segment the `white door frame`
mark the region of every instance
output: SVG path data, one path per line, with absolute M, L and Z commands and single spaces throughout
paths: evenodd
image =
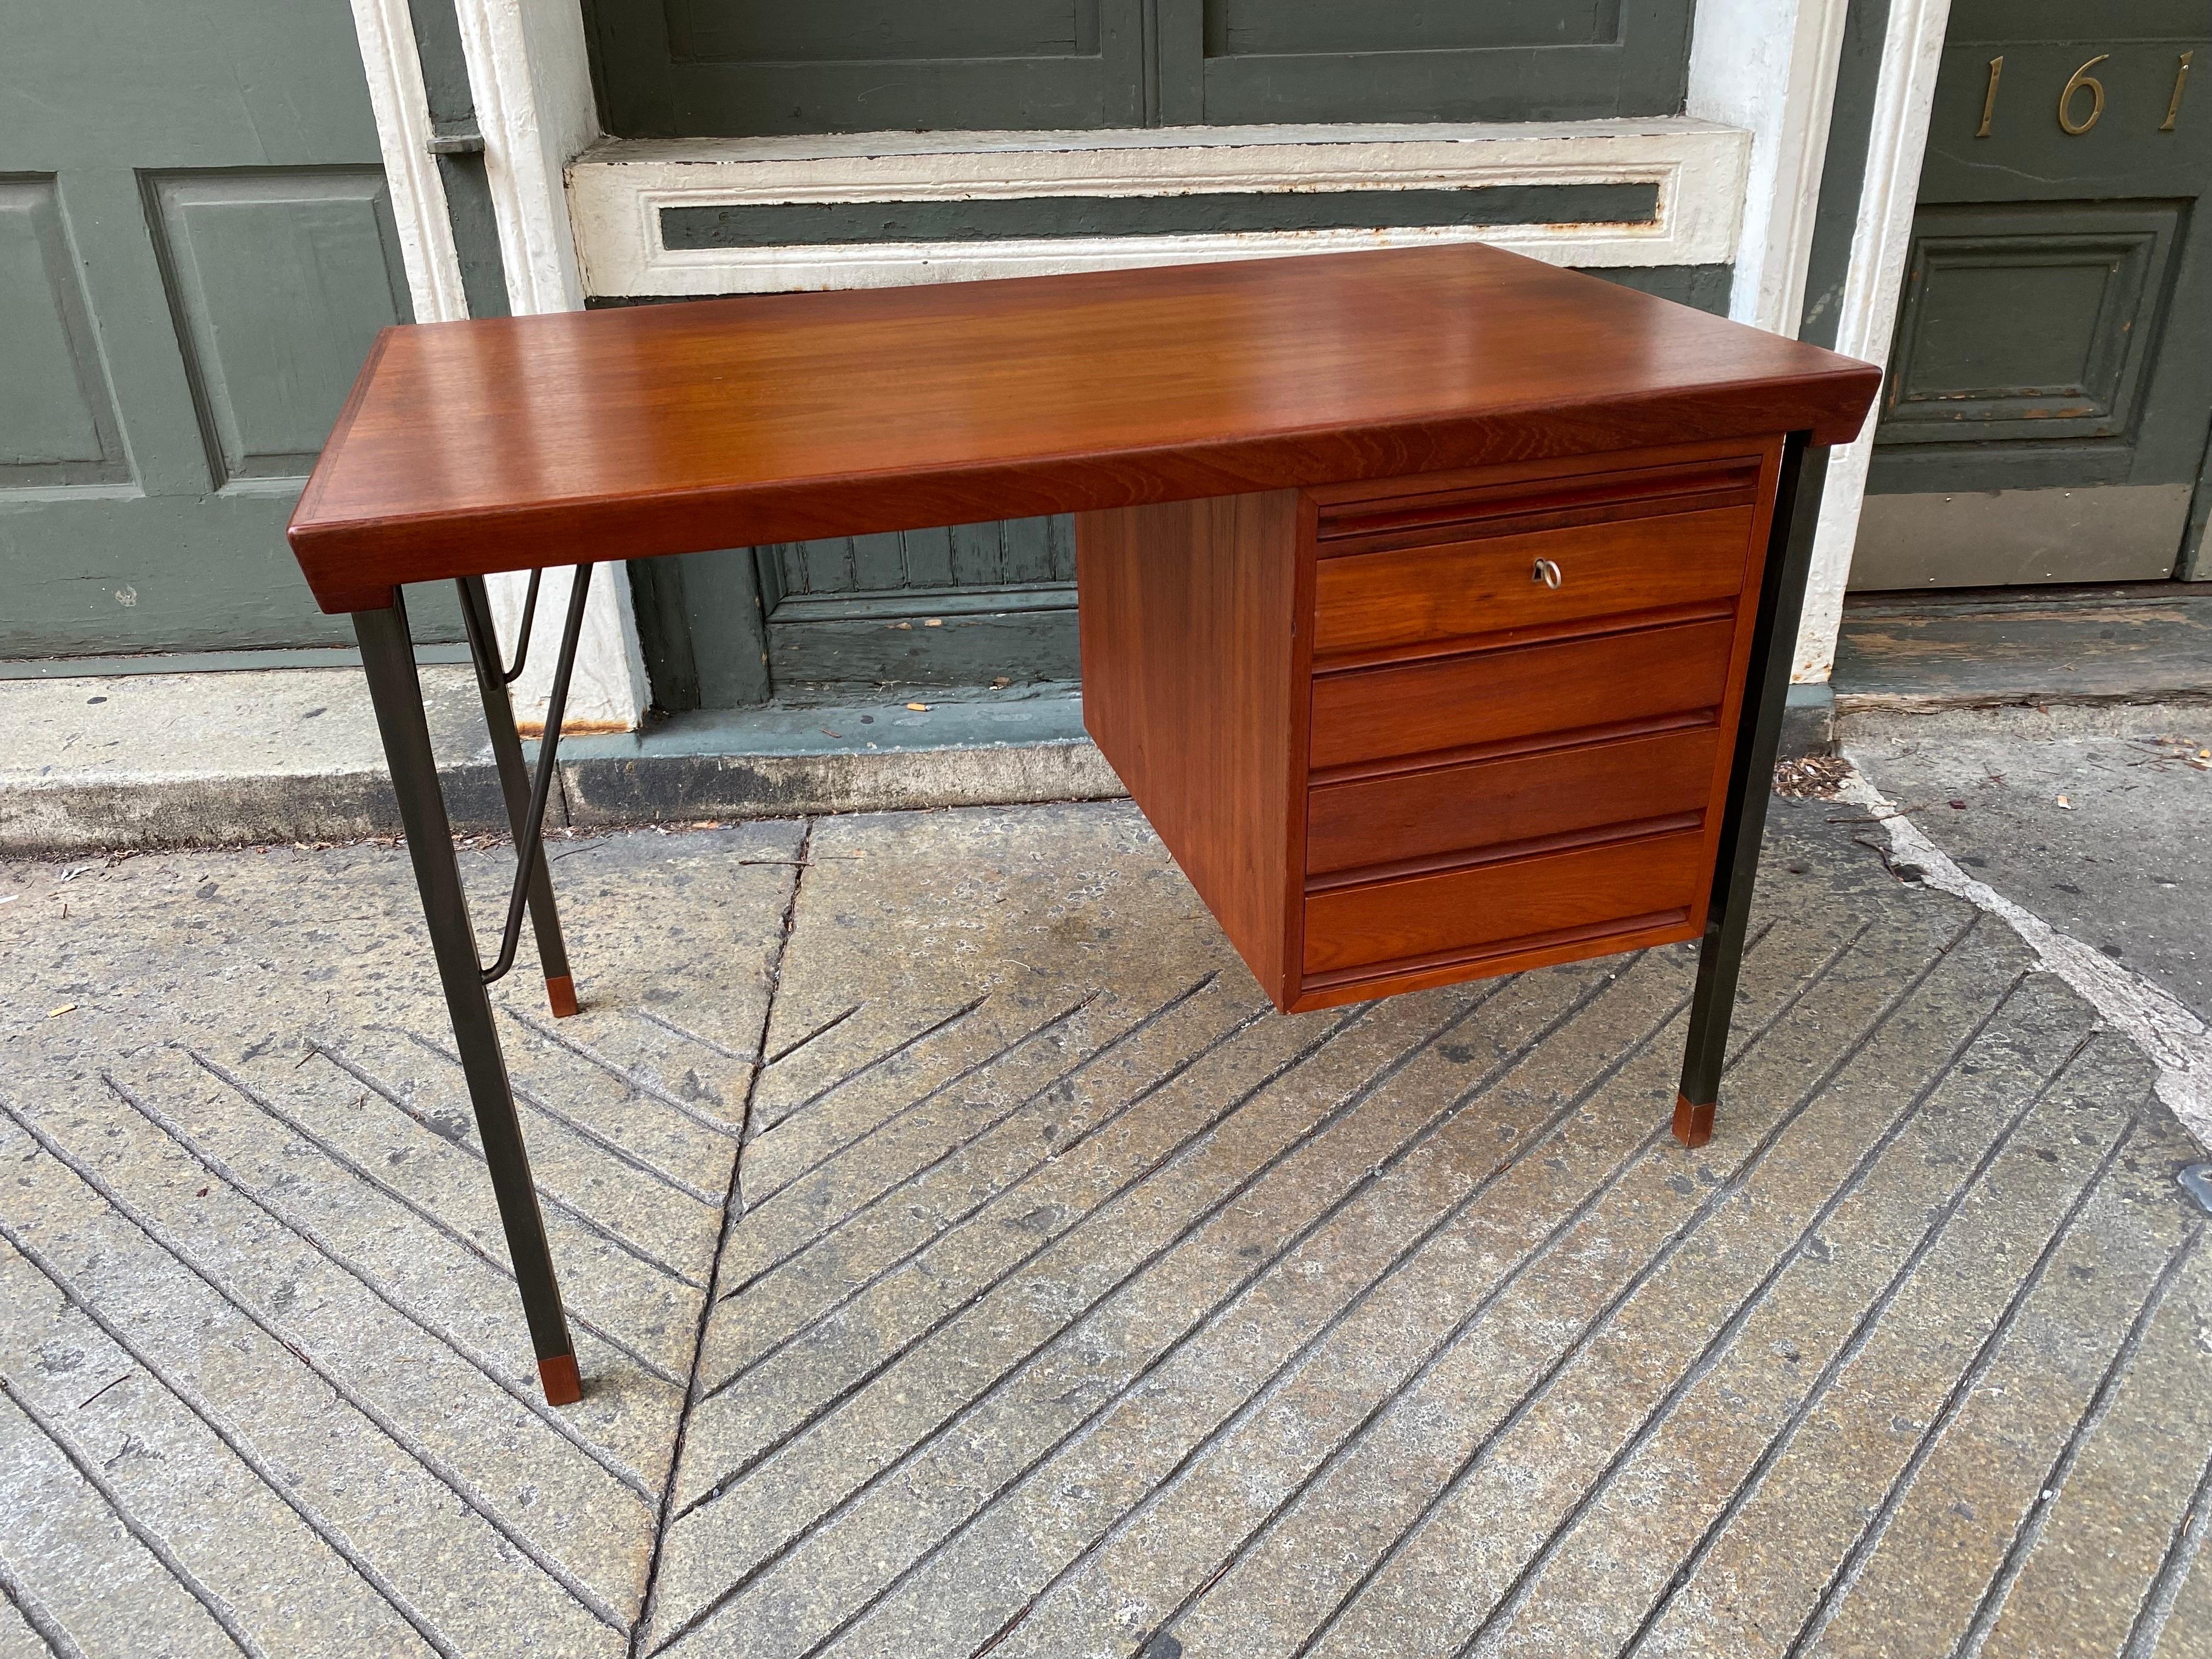
M 407 0 L 352 0 L 352 9 L 415 318 L 417 322 L 455 320 L 468 315 L 459 258 L 441 174 L 428 145 L 433 129 Z
M 599 137 L 579 0 L 454 0 L 480 132 L 511 313 L 519 316 L 582 308 L 585 299 L 565 198 L 565 163 Z M 468 314 L 442 182 L 428 149 L 429 117 L 407 0 L 351 0 L 416 315 L 422 321 L 457 319 Z M 566 730 L 631 730 L 641 725 L 649 694 L 626 571 L 617 561 L 595 573 L 563 725 Z M 567 569 L 546 572 L 525 672 L 513 690 L 516 713 L 523 728 L 541 727 L 571 579 Z M 510 657 L 517 647 L 528 577 L 510 572 L 486 579 L 495 627 Z
M 1844 27 L 1845 0 L 1698 0 L 1691 53 L 1688 114 L 1749 131 L 1752 148 L 1735 251 L 1731 316 L 1783 333 L 1798 327 Z M 599 136 L 580 0 L 456 0 L 481 128 L 511 307 L 518 315 L 580 307 L 585 301 L 565 170 Z M 1896 308 L 1948 0 L 1893 0 L 1837 340 L 1839 351 L 1879 362 L 1886 355 Z M 428 121 L 404 0 L 352 0 L 418 316 L 453 316 L 460 284 L 441 186 L 423 148 Z M 1832 459 L 1795 672 L 1798 682 L 1825 682 L 1830 672 L 1871 446 L 1870 431 Z M 573 725 L 635 726 L 648 695 L 628 584 L 619 575 L 596 582 L 570 710 Z M 526 721 L 543 714 L 544 682 L 565 584 L 549 580 L 518 705 Z M 521 578 L 492 580 L 503 635 L 520 620 Z
M 1869 150 L 1839 314 L 1835 349 L 1844 354 L 1884 365 L 1894 329 L 1950 0 L 1892 0 L 1870 125 Z M 1832 452 L 1821 507 L 1792 678 L 1800 683 L 1826 684 L 1832 671 L 1843 607 L 1873 448 L 1879 404 L 1855 442 Z
M 1700 0 L 1696 10 L 1687 85 L 1688 113 L 1745 128 L 1752 134 L 1751 157 L 1732 288 L 1730 317 L 1735 320 L 1794 337 L 1800 325 L 1848 0 Z

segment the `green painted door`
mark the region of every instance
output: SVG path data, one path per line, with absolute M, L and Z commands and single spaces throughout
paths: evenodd
M 1583 118 L 1680 113 L 1684 94 L 1693 0 L 586 0 L 586 15 L 606 129 L 621 136 L 736 136 L 901 130 L 1034 130 L 1253 123 Z
M 0 658 L 349 644 L 345 621 L 317 613 L 283 540 L 282 526 L 378 328 L 409 318 L 408 300 L 361 62 L 346 5 L 241 0 L 73 0 L 9 6 L 0 76 Z M 458 617 L 426 593 L 422 636 L 457 638 Z
M 2096 8 L 2061 0 L 1954 0 L 1851 585 L 1869 589 L 2160 580 L 2201 565 L 2207 433 L 2212 405 L 2212 87 L 2190 85 L 2212 70 L 2212 11 L 2199 0 L 2148 0 Z

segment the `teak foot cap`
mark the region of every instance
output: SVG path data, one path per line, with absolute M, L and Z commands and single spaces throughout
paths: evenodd
M 548 1404 L 557 1407 L 577 1403 L 581 1398 L 580 1379 L 576 1359 L 572 1353 L 539 1359 L 538 1364 L 542 1385 Z
M 580 1010 L 572 975 L 563 975 L 547 978 L 545 984 L 551 1012 L 555 1018 L 561 1018 L 576 1015 Z
M 1686 1096 L 1678 1095 L 1673 1118 L 1673 1133 L 1686 1148 L 1695 1149 L 1707 1144 L 1712 1137 L 1715 1115 L 1715 1102 L 1694 1105 Z

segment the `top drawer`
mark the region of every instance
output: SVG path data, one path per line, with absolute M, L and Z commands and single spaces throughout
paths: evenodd
M 1315 650 L 1317 656 L 1358 653 L 1631 612 L 1729 599 L 1743 587 L 1756 516 L 1757 459 L 1667 472 L 1565 481 L 1391 506 L 1323 521 L 1316 570 Z

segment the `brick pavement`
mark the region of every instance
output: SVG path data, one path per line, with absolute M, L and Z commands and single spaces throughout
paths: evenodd
M 1127 1659 L 1734 1654 L 2212 1654 L 2212 1254 L 2172 1174 L 2197 1153 L 2149 1091 L 2149 1066 L 1991 918 L 1889 875 L 1832 805 L 1778 803 L 1717 1139 L 1688 1154 L 1665 1133 L 1693 959 L 1668 950 L 1289 1019 L 1275 1016 L 1127 803 L 885 815 L 572 842 L 553 848 L 586 1012 L 555 1025 L 524 972 L 496 996 L 587 1382 L 581 1407 L 542 1405 L 402 852 L 377 845 L 1 865 L 0 1091 L 0 1654 L 744 1654 L 750 1659 Z M 465 855 L 488 916 L 507 854 Z

